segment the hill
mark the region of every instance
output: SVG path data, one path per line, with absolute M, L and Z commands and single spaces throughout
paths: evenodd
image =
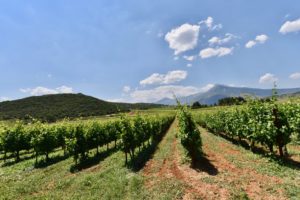
M 132 109 L 146 109 L 156 107 L 160 107 L 163 105 L 140 103 L 133 104 L 125 103 L 116 103 L 104 101 L 93 97 L 80 94 L 55 94 L 53 95 L 35 96 L 17 100 L 11 101 L 0 102 L 0 120 L 15 119 L 23 119 L 29 116 L 40 119 L 46 121 L 55 121 L 67 117 L 71 118 L 93 116 L 97 116 L 111 114 L 113 113 L 129 111 Z
M 216 85 L 207 91 L 184 97 L 180 97 L 179 100 L 183 103 L 191 104 L 198 101 L 199 103 L 204 104 L 211 105 L 217 103 L 219 99 L 225 98 L 228 97 L 234 97 L 243 96 L 241 97 L 249 96 L 262 98 L 271 96 L 272 94 L 272 89 L 260 89 L 256 88 L 238 87 L 233 87 L 222 85 Z M 278 95 L 284 95 L 295 94 L 298 92 L 300 92 L 300 88 L 293 88 L 289 89 L 277 89 Z M 176 103 L 174 99 L 170 99 L 166 98 L 156 102 L 156 103 L 168 105 L 173 105 Z
M 284 99 L 295 98 L 299 98 L 300 96 L 300 92 L 295 92 L 297 93 L 285 94 L 281 95 L 280 94 L 279 99 L 283 99 L 284 101 Z

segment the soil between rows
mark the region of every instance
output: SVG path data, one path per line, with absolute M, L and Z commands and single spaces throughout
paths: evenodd
M 197 168 L 191 168 L 188 163 L 183 163 L 182 161 L 184 154 L 178 138 L 176 138 L 176 130 L 177 132 L 176 121 L 174 123 L 160 144 L 158 150 L 155 154 L 160 154 L 160 151 L 167 153 L 160 157 L 155 155 L 152 159 L 148 161 L 143 171 L 146 181 L 146 187 L 151 190 L 152 187 L 156 187 L 162 182 L 169 180 L 181 182 L 183 188 L 183 192 L 175 198 L 182 199 L 234 199 L 238 198 L 251 199 L 288 199 L 285 192 L 281 186 L 286 182 L 279 177 L 268 175 L 260 172 L 252 166 L 259 162 L 260 164 L 261 160 L 250 159 L 239 147 L 200 128 L 203 144 L 203 150 L 204 154 Z

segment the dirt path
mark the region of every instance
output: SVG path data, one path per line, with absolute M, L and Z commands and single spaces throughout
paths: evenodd
M 203 148 L 206 157 L 217 170 L 218 168 L 218 174 L 212 178 L 216 184 L 221 185 L 225 185 L 230 192 L 232 196 L 246 196 L 252 199 L 286 199 L 284 196 L 282 190 L 276 189 L 276 185 L 283 183 L 281 179 L 273 176 L 269 176 L 259 173 L 250 166 L 256 161 L 250 160 L 240 151 L 239 151 L 235 145 L 227 143 L 225 143 L 223 139 L 217 140 L 215 136 L 202 129 L 202 136 L 204 145 Z M 239 161 L 240 162 L 244 163 L 243 167 L 238 165 Z
M 258 172 L 251 167 L 256 161 L 250 160 L 234 145 L 226 142 L 222 139 L 216 139 L 218 138 L 201 128 L 201 135 L 203 142 L 203 147 L 204 157 L 196 168 L 192 168 L 186 164 L 182 164 L 183 151 L 178 139 L 175 136 L 176 130 L 176 121 L 172 126 L 160 145 L 152 160 L 148 161 L 144 169 L 143 174 L 146 178 L 146 188 L 158 187 L 164 180 L 175 180 L 181 183 L 183 193 L 175 198 L 182 199 L 235 199 L 239 198 L 262 199 L 287 199 L 284 195 L 284 193 L 277 185 L 283 182 L 280 178 L 263 174 Z M 243 166 L 238 164 L 243 162 Z

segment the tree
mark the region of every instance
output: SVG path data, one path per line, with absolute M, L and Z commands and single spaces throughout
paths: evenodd
M 207 107 L 204 105 L 202 105 L 197 101 L 192 104 L 192 109 L 202 108 L 203 107 Z

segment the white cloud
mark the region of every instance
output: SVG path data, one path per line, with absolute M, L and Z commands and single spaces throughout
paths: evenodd
M 0 97 L 0 102 L 7 101 L 9 101 L 11 99 L 7 97 Z
M 300 79 L 300 72 L 297 72 L 292 74 L 288 77 L 291 79 L 295 79 L 294 80 Z
M 299 19 L 292 21 L 286 21 L 281 27 L 279 31 L 280 33 L 284 34 L 292 32 L 296 32 L 300 31 L 300 17 Z
M 180 57 L 176 56 L 173 58 L 175 61 L 179 59 L 179 58 Z
M 246 85 L 239 85 L 233 84 L 229 84 L 226 86 L 233 87 L 246 87 Z
M 260 43 L 262 44 L 266 42 L 268 40 L 268 36 L 264 34 L 256 36 L 255 40 Z
M 192 67 L 192 65 L 193 64 L 189 63 L 185 66 L 190 67 Z
M 279 80 L 275 75 L 270 73 L 268 73 L 264 74 L 264 75 L 260 77 L 259 82 L 259 83 L 263 84 L 266 83 L 273 83 Z
M 200 87 L 200 92 L 206 92 L 213 88 L 215 85 L 213 84 L 208 84 L 206 85 L 201 88 Z
M 209 42 L 208 40 L 210 46 L 216 45 L 220 45 L 225 44 L 229 42 L 233 39 L 237 37 L 237 36 L 234 35 L 230 33 L 227 33 L 224 38 L 217 37 L 215 36 L 210 39 L 209 38 Z
M 73 88 L 65 86 L 61 86 L 61 87 L 56 88 L 56 91 L 59 93 L 73 93 Z
M 204 22 L 206 24 L 209 29 L 211 29 L 213 25 L 214 19 L 213 18 L 209 16 Z
M 247 42 L 245 46 L 247 48 L 251 48 L 256 45 L 256 42 L 252 40 L 251 40 Z
M 218 37 L 215 36 L 210 39 L 209 39 L 208 43 L 209 41 L 209 45 L 218 44 L 221 39 Z
M 200 26 L 188 24 L 184 24 L 179 27 L 173 29 L 165 35 L 165 40 L 169 43 L 169 47 L 174 50 L 175 50 L 174 54 L 177 55 L 183 52 L 194 49 L 196 47 L 200 30 Z
M 223 27 L 223 25 L 221 24 L 217 24 L 213 26 L 211 30 L 221 30 Z
M 174 93 L 177 97 L 181 97 L 190 95 L 195 94 L 199 92 L 199 89 L 195 87 L 191 86 L 179 86 L 171 85 L 167 85 L 165 86 L 160 86 L 153 89 L 145 90 L 135 90 L 135 91 L 131 93 L 131 98 L 132 96 L 134 102 L 155 102 L 160 100 L 164 98 L 173 98 Z
M 126 93 L 130 92 L 131 91 L 131 87 L 129 86 L 124 86 L 123 88 L 123 92 Z
M 198 93 L 201 93 L 206 92 L 215 86 L 214 84 L 208 84 L 204 86 L 199 88 L 192 86 L 167 85 L 162 86 L 158 86 L 154 88 L 150 89 L 142 89 L 136 88 L 135 90 L 131 89 L 131 91 L 129 94 L 129 98 L 127 97 L 109 99 L 106 101 L 115 102 L 127 102 L 131 103 L 140 102 L 156 102 L 160 100 L 165 98 L 169 98 L 173 99 L 174 95 L 174 94 L 178 97 L 183 97 L 191 95 Z
M 169 84 L 173 83 L 186 79 L 186 78 L 188 74 L 186 71 L 178 70 L 174 70 L 176 71 L 170 71 L 166 74 L 163 74 L 155 73 L 145 79 L 141 81 L 140 80 L 140 84 L 146 86 L 144 85 L 161 84 Z
M 254 47 L 257 43 L 263 44 L 264 43 L 269 39 L 267 35 L 263 34 L 259 35 L 257 35 L 255 39 L 256 40 L 251 40 L 247 42 L 245 46 L 246 48 L 250 48 Z
M 69 93 L 73 93 L 73 89 L 70 87 L 64 86 L 58 87 L 54 89 L 50 89 L 45 87 L 37 86 L 39 87 L 33 88 L 20 89 L 21 92 L 25 93 L 29 93 L 31 95 L 36 96 L 50 94 L 54 94 Z
M 192 61 L 196 59 L 196 56 L 185 56 L 187 55 L 183 56 L 184 59 L 188 61 Z
M 206 25 L 208 29 L 212 31 L 214 30 L 218 30 L 222 29 L 223 25 L 222 27 L 222 24 L 218 24 L 214 25 L 214 19 L 210 16 L 205 20 L 203 20 L 198 23 L 199 25 L 204 24 Z
M 218 47 L 216 48 L 207 48 L 200 51 L 199 56 L 203 59 L 204 59 L 217 56 L 217 57 L 221 57 L 227 55 L 232 54 L 234 48 Z

